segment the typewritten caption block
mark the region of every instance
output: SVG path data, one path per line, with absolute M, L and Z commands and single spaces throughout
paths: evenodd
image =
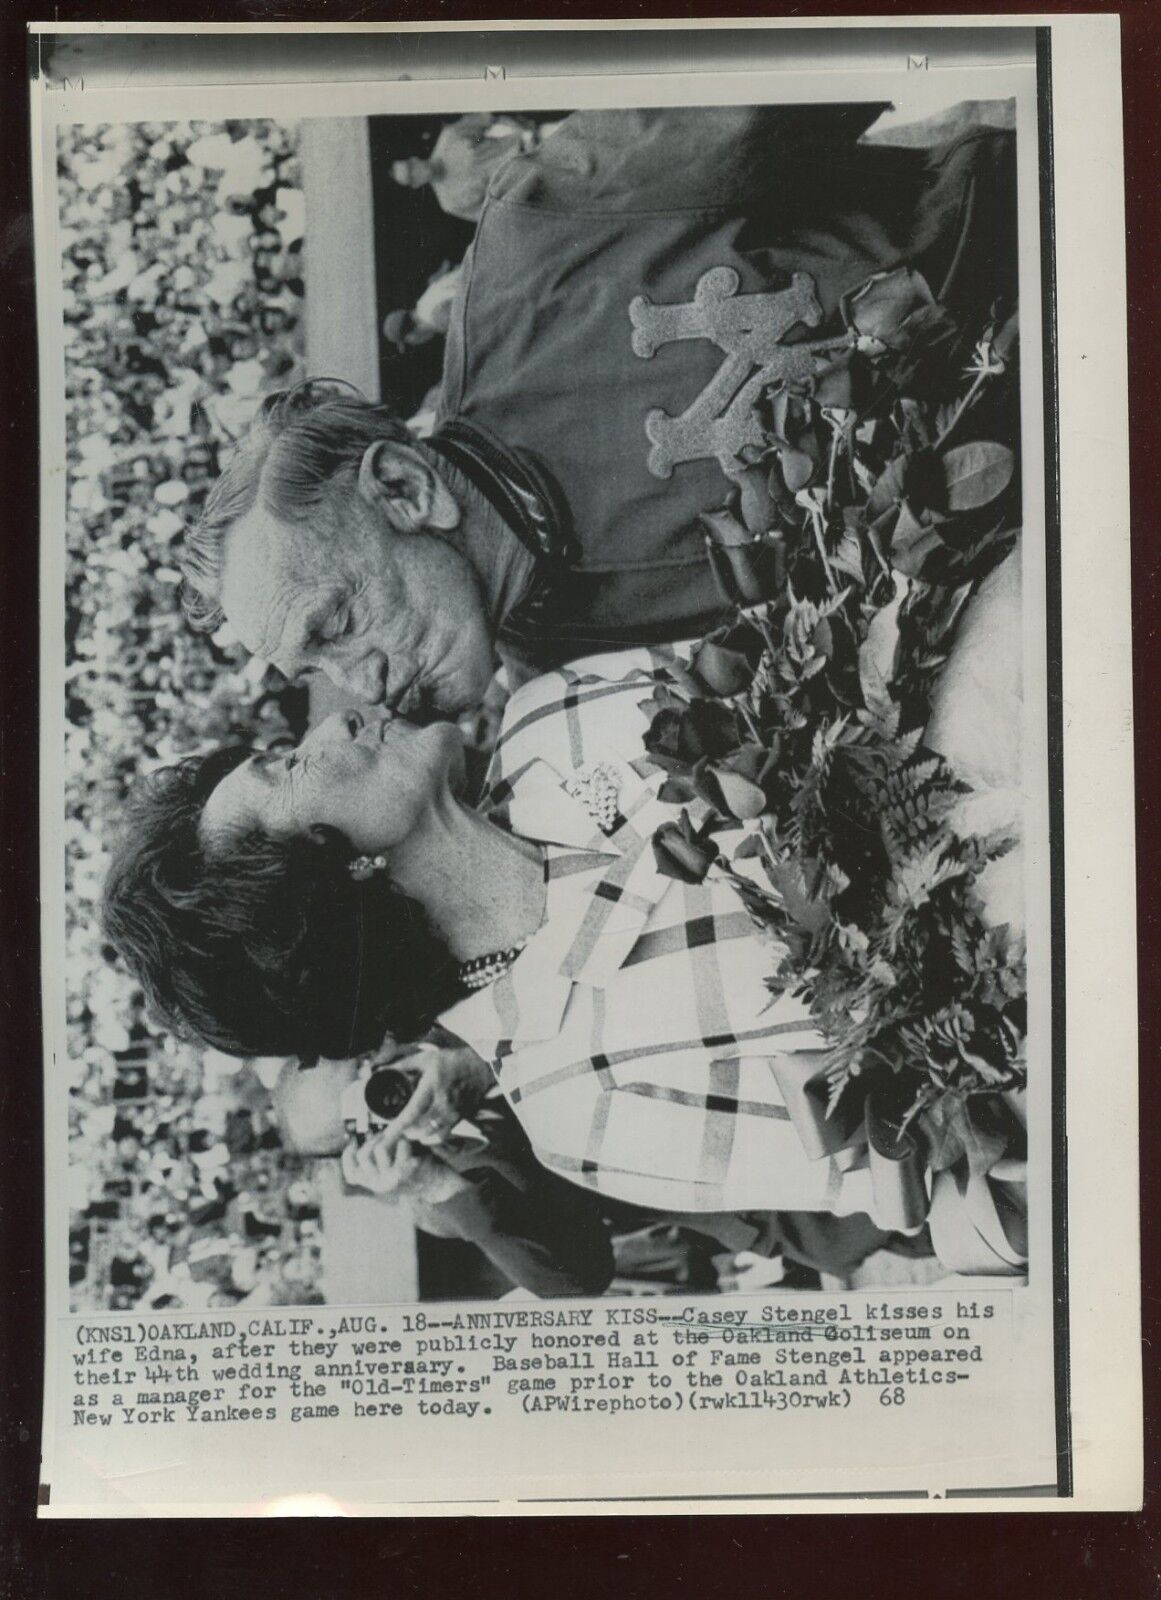
M 883 1300 L 859 1293 L 814 1304 L 781 1300 L 722 1309 L 667 1305 L 352 1313 L 321 1311 L 218 1317 L 153 1317 L 131 1322 L 78 1321 L 75 1326 L 70 1375 L 72 1429 L 123 1429 L 356 1419 L 456 1418 L 483 1425 L 515 1414 L 628 1416 L 644 1412 L 909 1410 L 973 1393 L 1010 1330 L 1007 1297 L 954 1293 L 921 1299 Z

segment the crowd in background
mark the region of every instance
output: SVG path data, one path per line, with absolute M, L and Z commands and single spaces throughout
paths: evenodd
M 61 129 L 59 167 L 68 486 L 66 602 L 66 936 L 70 1093 L 70 1276 L 77 1309 L 311 1300 L 319 1295 L 319 1207 L 307 1167 L 282 1149 L 265 1088 L 252 1067 L 183 1045 L 150 1024 L 136 989 L 103 948 L 95 914 L 114 830 L 135 776 L 233 738 L 266 740 L 302 732 L 306 697 L 247 661 L 226 634 L 198 637 L 181 618 L 176 548 L 233 438 L 245 427 L 261 394 L 302 378 L 303 199 L 294 128 L 265 123 L 158 123 Z

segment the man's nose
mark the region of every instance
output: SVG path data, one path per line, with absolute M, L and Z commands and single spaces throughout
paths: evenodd
M 378 704 L 385 698 L 386 671 L 386 657 L 376 650 L 355 663 L 323 659 L 320 663 L 322 671 L 335 686 L 365 704 Z

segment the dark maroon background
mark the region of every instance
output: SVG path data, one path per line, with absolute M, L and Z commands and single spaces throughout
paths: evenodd
M 12 0 L 3 8 L 0 164 L 0 367 L 7 379 L 0 409 L 0 687 L 0 1300 L 5 1338 L 0 1348 L 0 1600 L 114 1600 L 137 1594 L 158 1600 L 243 1600 L 268 1595 L 334 1600 L 471 1594 L 479 1600 L 608 1595 L 740 1600 L 754 1594 L 818 1600 L 839 1589 L 854 1600 L 924 1594 L 935 1600 L 1085 1600 L 1114 1593 L 1132 1600 L 1161 1592 L 1161 1546 L 1157 1524 L 1157 1380 L 1151 1354 L 1158 1332 L 1155 1240 L 1145 1226 L 1146 1511 L 1144 1515 L 1019 1515 L 622 1518 L 35 1523 L 43 1320 L 41 1111 L 36 864 L 37 473 L 34 315 L 24 23 L 29 20 L 139 20 L 162 12 L 166 21 L 484 21 L 499 14 L 568 19 L 765 15 L 796 17 L 961 14 L 960 7 L 929 0 L 919 4 L 817 3 L 773 11 L 740 1 L 701 13 L 675 5 L 601 4 L 427 5 L 211 3 L 173 1 L 149 10 L 127 0 L 35 6 L 31 0 Z M 1155 200 L 1161 140 L 1156 104 L 1161 72 L 1161 7 L 1153 0 L 1126 0 L 1122 7 L 1126 133 L 1134 567 L 1142 1127 L 1149 1139 L 1161 1110 L 1153 1069 L 1157 1038 L 1156 986 L 1150 981 L 1158 958 L 1156 779 L 1161 728 L 1149 674 L 1154 662 L 1161 514 L 1156 466 L 1161 396 L 1161 323 L 1153 296 L 1161 244 Z M 1107 6 L 1025 0 L 1020 10 L 1055 14 L 1115 10 Z M 1144 1217 L 1161 1201 L 1161 1176 L 1144 1148 Z

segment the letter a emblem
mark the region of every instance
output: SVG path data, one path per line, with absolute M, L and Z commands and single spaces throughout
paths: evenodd
M 761 449 L 768 441 L 755 405 L 766 390 L 781 383 L 806 381 L 814 371 L 816 352 L 848 341 L 844 339 L 785 345 L 779 341 L 794 326 L 818 327 L 823 315 L 810 274 L 794 272 L 790 287 L 776 292 L 737 294 L 741 277 L 732 267 L 715 267 L 700 276 L 692 301 L 684 304 L 655 304 L 644 294 L 629 302 L 633 352 L 649 360 L 661 345 L 676 340 L 707 339 L 719 346 L 725 357 L 716 374 L 687 409 L 675 417 L 656 407 L 645 416 L 645 432 L 652 446 L 648 459 L 649 472 L 662 479 L 670 477 L 675 464 L 715 456 L 727 477 L 736 477 L 741 465 L 739 458 L 747 446 Z

